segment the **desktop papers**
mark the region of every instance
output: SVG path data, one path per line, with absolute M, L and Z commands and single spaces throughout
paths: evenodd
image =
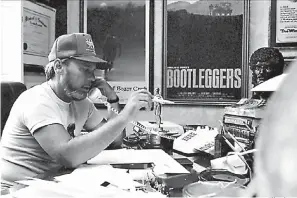
M 18 197 L 22 198 L 26 197 L 30 198 L 39 197 L 57 197 L 55 198 L 64 197 L 88 197 L 92 198 L 105 197 L 125 197 L 129 198 L 134 197 L 136 198 L 141 197 L 167 197 L 159 192 L 152 192 L 136 191 L 136 187 L 144 185 L 132 180 L 131 176 L 125 170 L 114 168 L 108 165 L 82 165 L 71 173 L 60 176 L 55 177 L 55 181 L 48 181 L 34 178 L 30 178 L 30 180 L 22 180 L 17 182 L 29 186 L 13 193 L 13 198 Z M 110 183 L 106 186 L 102 186 L 103 183 Z
M 13 193 L 13 197 L 18 197 L 22 198 L 26 197 L 30 198 L 39 197 L 87 197 L 93 198 L 98 197 L 113 197 L 119 193 L 113 189 L 112 190 L 104 187 L 100 186 L 97 185 L 97 187 L 91 190 L 88 189 L 78 188 L 75 186 L 71 186 L 70 183 L 64 182 L 59 182 L 49 181 L 38 179 L 31 179 L 33 180 L 28 180 L 16 181 L 19 183 L 26 185 L 28 185 L 28 187 L 19 190 Z M 79 179 L 78 181 L 75 182 L 79 182 Z
M 76 189 L 75 187 L 71 187 L 66 185 L 62 182 L 57 183 L 49 181 L 40 180 L 36 180 L 32 181 L 28 180 L 26 181 L 21 181 L 23 184 L 30 185 L 17 191 L 11 193 L 11 194 L 5 197 L 10 198 L 67 198 L 83 198 L 81 197 L 96 198 L 100 197 L 109 198 L 138 198 L 140 197 L 145 198 L 149 198 L 153 197 L 156 198 L 160 197 L 161 198 L 167 197 L 159 192 L 153 192 L 133 191 L 129 192 L 115 188 L 111 188 L 103 187 L 99 185 L 94 189 L 90 190 L 91 189 Z
M 82 165 L 74 170 L 72 173 L 56 177 L 55 179 L 61 182 L 66 183 L 71 186 L 77 188 L 89 189 L 90 190 L 95 189 L 99 186 L 105 182 L 108 182 L 114 187 L 125 190 L 135 189 L 137 187 L 144 186 L 138 182 L 134 181 L 131 175 L 126 172 L 126 170 L 122 169 L 113 168 L 112 166 L 108 165 Z
M 176 161 L 162 150 L 160 149 L 137 150 L 127 149 L 120 149 L 118 150 L 106 150 L 101 152 L 100 154 L 88 161 L 88 164 L 81 165 L 71 173 L 56 177 L 55 178 L 56 181 L 48 181 L 39 179 L 35 179 L 19 181 L 18 182 L 29 186 L 13 193 L 13 197 L 26 197 L 30 198 L 39 197 L 88 197 L 92 198 L 103 197 L 133 197 L 167 197 L 159 192 L 150 192 L 136 191 L 136 188 L 145 185 L 133 180 L 134 175 L 127 173 L 126 169 L 113 168 L 110 164 L 139 163 L 152 163 L 155 165 L 153 170 L 155 174 L 174 173 L 188 173 L 188 171 Z M 110 183 L 106 187 L 102 185 L 104 183 Z
M 156 174 L 175 173 L 189 173 L 189 171 L 187 170 L 170 156 L 161 149 L 146 149 L 142 150 L 124 149 L 119 149 L 115 150 L 105 150 L 100 153 L 96 156 L 88 161 L 86 162 L 89 164 L 106 165 L 110 164 L 141 163 L 154 163 L 154 171 Z

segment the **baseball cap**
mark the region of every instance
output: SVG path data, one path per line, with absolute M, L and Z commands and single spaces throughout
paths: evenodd
M 50 62 L 58 58 L 60 59 L 69 58 L 73 58 L 84 61 L 98 63 L 102 63 L 106 63 L 106 61 L 96 56 L 95 48 L 92 40 L 91 35 L 84 33 L 71 33 L 73 34 L 68 34 L 60 36 L 56 39 L 48 56 L 49 62 Z M 97 67 L 100 67 L 99 64 L 97 64 Z

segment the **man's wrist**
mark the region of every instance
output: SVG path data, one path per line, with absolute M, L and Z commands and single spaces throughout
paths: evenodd
M 107 102 L 111 104 L 116 103 L 120 102 L 119 101 L 119 98 L 116 94 L 116 98 L 111 99 L 109 98 L 108 97 Z

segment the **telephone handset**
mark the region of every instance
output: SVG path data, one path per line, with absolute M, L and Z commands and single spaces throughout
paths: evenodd
M 107 102 L 107 99 L 101 92 L 98 88 L 93 88 L 89 91 L 88 96 L 88 97 L 93 103 L 100 102 Z
M 187 154 L 193 154 L 198 152 L 201 151 L 207 152 L 213 148 L 214 148 L 215 141 L 215 137 L 218 133 L 218 131 L 216 128 L 212 128 L 207 126 L 198 126 L 196 130 L 190 130 L 186 132 L 176 139 L 173 143 L 173 149 L 180 152 Z

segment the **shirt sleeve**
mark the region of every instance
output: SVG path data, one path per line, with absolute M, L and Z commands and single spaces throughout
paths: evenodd
M 59 124 L 63 125 L 62 121 L 59 114 L 57 110 L 58 107 L 54 104 L 53 104 L 49 103 L 43 103 L 31 105 L 27 107 L 23 114 L 24 123 L 32 134 L 38 129 L 45 126 L 52 124 Z

